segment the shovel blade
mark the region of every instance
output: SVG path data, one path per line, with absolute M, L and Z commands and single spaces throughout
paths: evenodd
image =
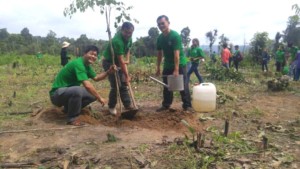
M 134 110 L 129 110 L 122 113 L 121 116 L 122 119 L 127 119 L 132 120 L 135 116 L 138 111 L 138 109 L 132 109 Z

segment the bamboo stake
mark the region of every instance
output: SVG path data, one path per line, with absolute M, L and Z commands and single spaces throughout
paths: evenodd
M 110 27 L 110 21 L 111 7 L 109 7 L 109 14 L 107 11 L 108 9 L 106 8 L 106 12 L 105 10 L 106 16 L 107 30 L 109 38 L 110 47 L 112 59 L 113 65 L 115 65 L 115 58 L 114 51 L 112 45 L 112 39 Z M 119 105 L 120 113 L 122 113 L 122 109 L 121 98 L 119 89 L 120 79 L 117 71 L 115 72 L 114 73 L 116 84 L 117 90 L 117 94 L 118 100 L 117 98 Z

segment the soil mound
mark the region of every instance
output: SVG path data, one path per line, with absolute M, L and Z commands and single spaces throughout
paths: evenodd
M 108 111 L 104 111 L 101 119 L 100 120 L 101 124 L 108 126 L 115 127 L 125 127 L 134 128 L 136 127 L 141 128 L 152 129 L 156 130 L 163 131 L 171 130 L 179 132 L 184 132 L 188 131 L 187 127 L 181 122 L 181 120 L 185 120 L 186 121 L 194 128 L 198 131 L 201 131 L 203 127 L 203 124 L 201 124 L 195 113 L 185 113 L 178 109 L 168 110 L 170 111 L 159 112 L 155 112 L 155 109 L 150 107 L 151 108 L 141 107 L 139 111 L 136 116 L 132 119 L 131 120 L 118 118 L 111 116 Z
M 187 127 L 180 121 L 184 120 L 190 124 L 196 131 L 202 131 L 203 127 L 204 127 L 195 113 L 188 113 L 184 112 L 180 109 L 173 109 L 166 111 L 160 112 L 156 112 L 154 107 L 143 106 L 145 107 L 141 107 L 135 117 L 131 119 L 127 119 L 120 117 L 112 116 L 107 109 L 103 109 L 98 112 L 92 113 L 93 111 L 87 108 L 83 109 L 79 118 L 80 120 L 84 122 L 92 125 L 96 125 L 100 124 L 111 127 L 115 127 L 120 128 L 120 127 L 131 128 L 142 128 L 155 130 L 162 131 L 170 131 L 170 130 L 178 132 L 188 132 Z M 55 123 L 61 125 L 65 125 L 67 116 L 60 108 L 49 108 L 42 111 L 37 115 L 35 119 L 41 120 L 47 123 Z
M 66 124 L 67 114 L 63 112 L 60 108 L 48 108 L 38 114 L 37 119 L 41 120 L 47 123 L 53 123 L 62 124 Z M 79 120 L 88 124 L 95 125 L 101 124 L 100 123 L 97 119 L 93 117 L 91 111 L 88 109 L 82 109 L 81 113 L 79 117 Z

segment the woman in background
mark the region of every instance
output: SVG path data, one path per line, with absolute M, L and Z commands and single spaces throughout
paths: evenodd
M 199 46 L 199 40 L 196 38 L 192 40 L 192 45 L 189 51 L 189 54 L 191 62 L 191 67 L 188 72 L 187 74 L 188 78 L 188 82 L 190 81 L 190 77 L 193 72 L 194 72 L 198 79 L 199 83 L 203 83 L 204 82 L 203 79 L 200 74 L 198 70 L 199 62 L 200 64 L 200 60 L 204 59 L 204 55 L 205 56 L 203 51 Z

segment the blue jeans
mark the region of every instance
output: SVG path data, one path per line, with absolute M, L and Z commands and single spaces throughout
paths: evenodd
M 296 81 L 298 81 L 300 76 L 300 68 L 296 68 L 294 79 Z
M 190 81 L 190 77 L 193 72 L 194 72 L 196 76 L 198 79 L 199 83 L 203 83 L 203 79 L 200 74 L 198 70 L 199 63 L 192 62 L 192 65 L 187 74 L 187 80 L 188 84 Z

